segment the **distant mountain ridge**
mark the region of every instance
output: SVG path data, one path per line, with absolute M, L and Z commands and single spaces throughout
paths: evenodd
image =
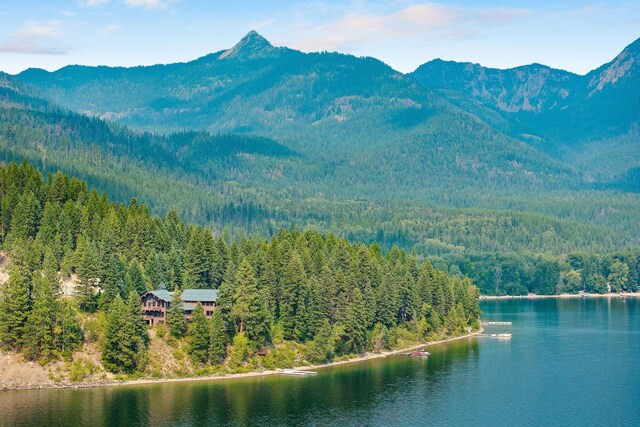
M 165 132 L 188 130 L 265 135 L 311 157 L 327 157 L 326 150 L 330 148 L 332 161 L 348 161 L 368 151 L 369 161 L 383 161 L 371 151 L 402 152 L 407 145 L 419 150 L 417 158 L 434 148 L 450 149 L 444 160 L 456 168 L 469 161 L 486 165 L 487 171 L 493 167 L 500 173 L 521 174 L 506 160 L 496 165 L 492 154 L 481 147 L 489 142 L 498 140 L 506 158 L 536 163 L 533 169 L 551 171 L 551 175 L 566 175 L 572 186 L 598 181 L 616 186 L 631 171 L 640 166 L 640 142 L 637 137 L 640 126 L 640 73 L 638 67 L 639 38 L 609 63 L 583 76 L 537 64 L 502 70 L 488 68 L 475 64 L 436 60 L 425 63 L 410 74 L 399 73 L 379 60 L 335 53 L 304 53 L 284 47 L 276 47 L 252 30 L 233 47 L 204 56 L 191 62 L 130 68 L 69 66 L 51 73 L 31 68 L 17 75 L 16 79 L 37 89 L 48 99 L 66 108 L 145 130 Z M 457 148 L 455 144 L 436 145 L 436 139 L 467 142 Z M 555 160 L 574 172 L 559 171 Z M 558 181 L 535 172 L 537 179 Z M 406 165 L 404 157 L 390 160 Z M 534 150 L 523 149 L 523 142 Z

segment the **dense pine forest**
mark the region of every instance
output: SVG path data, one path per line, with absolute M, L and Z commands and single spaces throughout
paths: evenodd
M 395 193 L 422 179 L 406 170 L 401 175 L 403 182 L 389 181 L 390 172 L 365 173 L 342 162 L 316 165 L 307 157 L 269 139 L 244 135 L 211 135 L 204 132 L 185 132 L 163 136 L 149 133 L 137 133 L 118 125 L 61 110 L 30 94 L 28 89 L 9 79 L 6 88 L 0 88 L 0 158 L 6 162 L 28 159 L 45 175 L 61 170 L 84 179 L 89 187 L 99 188 L 121 204 L 135 197 L 154 214 L 165 215 L 172 206 L 181 218 L 216 230 L 230 243 L 250 234 L 270 239 L 280 229 L 305 228 L 369 244 L 377 242 L 385 253 L 395 246 L 414 251 L 420 259 L 429 259 L 441 269 L 471 277 L 484 294 L 556 293 L 561 274 L 574 270 L 581 273 L 581 289 L 595 291 L 605 286 L 610 273 L 609 265 L 616 260 L 629 266 L 628 281 L 620 289 L 634 289 L 637 280 L 635 251 L 615 252 L 621 248 L 637 248 L 640 231 L 637 218 L 640 207 L 637 196 L 613 191 L 589 190 L 576 191 L 553 187 L 538 191 L 512 181 L 508 186 L 520 194 L 501 194 L 495 183 L 490 195 L 479 188 L 485 181 L 466 187 L 472 175 L 457 183 L 449 183 L 448 176 L 459 175 L 453 169 L 440 176 L 430 174 L 431 184 L 411 191 L 422 193 L 428 200 L 400 197 Z M 579 264 L 567 264 L 572 252 L 583 253 L 594 267 L 587 271 Z M 437 150 L 433 153 L 431 170 L 443 169 L 435 164 L 443 160 Z M 378 196 L 370 199 L 352 199 L 353 194 L 373 192 Z M 550 265 L 551 275 L 540 275 L 544 265 Z M 366 186 L 359 182 L 361 173 L 369 176 Z M 448 207 L 442 206 L 438 199 L 448 201 Z M 500 161 L 493 152 L 493 163 Z
M 177 311 L 169 313 L 168 328 L 158 327 L 157 335 L 180 351 L 184 350 L 194 365 L 240 371 L 264 367 L 286 367 L 302 361 L 322 363 L 347 355 L 392 348 L 438 336 L 458 335 L 479 326 L 478 290 L 469 279 L 447 274 L 395 247 L 384 254 L 376 243 L 368 246 L 311 231 L 281 230 L 268 240 L 253 238 L 228 242 L 208 228 L 184 223 L 173 210 L 164 217 L 153 216 L 147 207 L 132 199 L 127 206 L 110 201 L 82 181 L 58 172 L 44 177 L 27 162 L 0 167 L 1 235 L 3 248 L 11 262 L 9 279 L 0 289 L 0 344 L 3 349 L 22 351 L 27 358 L 44 362 L 70 356 L 85 343 L 98 343 L 102 351 L 102 364 L 107 371 L 125 373 L 142 372 L 154 363 L 145 356 L 151 340 L 142 320 L 139 296 L 152 289 L 180 290 L 189 288 L 218 289 L 218 307 L 210 321 L 198 304 L 188 325 Z M 74 277 L 74 287 L 63 289 L 63 278 Z M 256 351 L 269 348 L 267 356 L 259 360 Z

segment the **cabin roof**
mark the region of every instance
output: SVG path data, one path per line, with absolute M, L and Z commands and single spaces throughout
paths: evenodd
M 204 289 L 185 289 L 182 294 L 181 298 L 183 301 L 196 302 L 214 302 L 217 300 L 218 290 Z
M 204 289 L 185 289 L 182 293 L 181 298 L 183 302 L 214 302 L 217 300 L 218 290 Z M 169 302 L 171 302 L 174 292 L 170 292 L 166 290 L 154 290 L 147 293 L 149 294 L 153 294 L 159 299 Z

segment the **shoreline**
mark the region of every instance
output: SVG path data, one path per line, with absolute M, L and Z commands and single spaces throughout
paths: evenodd
M 493 295 L 481 295 L 479 298 L 480 301 L 485 300 L 494 300 L 517 299 L 535 299 L 558 298 L 562 299 L 573 298 L 614 298 L 635 297 L 640 298 L 640 292 L 624 292 L 622 293 L 614 293 L 596 294 L 592 293 L 572 294 L 542 295 L 533 294 L 523 295 L 503 295 L 499 296 Z
M 1 388 L 0 393 L 9 391 L 30 390 L 67 389 L 93 388 L 161 384 L 170 383 L 204 381 L 216 381 L 276 375 L 281 373 L 276 370 L 265 370 L 263 371 L 255 371 L 244 373 L 237 373 L 222 375 L 217 375 L 194 377 L 166 378 L 161 378 L 157 379 L 147 378 L 132 380 L 108 380 L 92 382 L 72 384 L 67 383 L 61 384 L 50 384 L 39 386 L 33 386 Z M 482 326 L 478 331 L 459 336 L 444 339 L 420 344 L 416 344 L 405 348 L 377 353 L 367 353 L 350 359 L 337 361 L 324 364 L 294 367 L 294 369 L 301 370 L 310 370 L 321 369 L 341 365 L 355 363 L 382 358 L 408 352 L 417 349 L 474 337 L 483 332 Z

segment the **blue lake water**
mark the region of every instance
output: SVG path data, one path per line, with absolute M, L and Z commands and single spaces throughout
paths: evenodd
M 512 331 L 513 339 L 507 340 L 477 337 L 431 347 L 432 356 L 425 360 L 402 355 L 322 369 L 316 377 L 282 377 L 276 376 L 207 382 L 171 383 L 153 385 L 79 389 L 0 392 L 0 425 L 20 426 L 81 425 L 94 426 L 111 425 L 179 426 L 232 425 L 388 426 L 455 425 L 489 426 L 614 425 L 640 425 L 640 305 L 638 299 L 598 299 L 483 300 L 484 319 L 512 321 L 514 326 L 489 326 L 487 332 Z

